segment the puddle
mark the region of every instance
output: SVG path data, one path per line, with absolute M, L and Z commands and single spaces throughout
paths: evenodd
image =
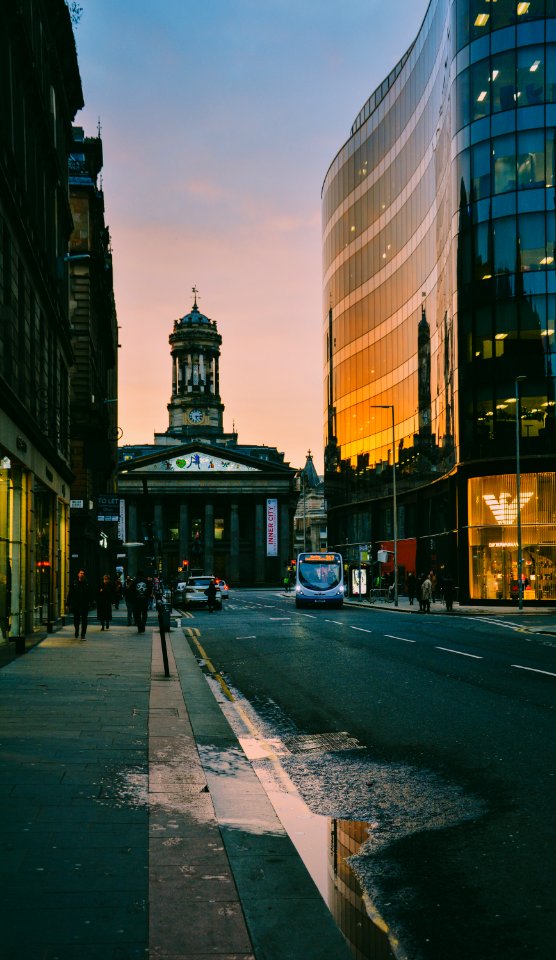
M 264 767 L 256 767 L 256 771 L 282 824 L 290 837 L 334 918 L 358 960 L 404 960 L 405 954 L 391 946 L 392 935 L 364 893 L 356 876 L 349 864 L 349 857 L 356 855 L 368 840 L 372 826 L 366 821 L 338 820 L 312 813 L 297 791 L 286 792 L 277 785 L 274 777 L 268 777 Z
M 341 820 L 313 813 L 282 766 L 284 742 L 277 738 L 267 738 L 245 733 L 245 726 L 252 727 L 245 711 L 247 704 L 240 706 L 237 700 L 234 704 L 223 698 L 218 684 L 210 682 L 213 691 L 237 736 L 240 744 L 263 786 L 281 823 L 295 846 L 314 882 L 352 950 L 357 960 L 409 960 L 366 895 L 349 863 L 351 857 L 356 856 L 369 839 L 374 825 L 367 821 Z

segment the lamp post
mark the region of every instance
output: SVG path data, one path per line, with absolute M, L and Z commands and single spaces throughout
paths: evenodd
M 520 466 L 520 400 L 519 383 L 527 378 L 523 375 L 515 377 L 515 400 L 516 404 L 515 413 L 516 439 L 516 488 L 517 510 L 517 567 L 518 589 L 518 609 L 523 610 L 523 587 L 522 568 L 523 564 L 522 549 L 521 510 L 520 489 L 521 485 Z
M 398 604 L 398 572 L 397 549 L 397 505 L 396 482 L 396 459 L 395 436 L 395 419 L 394 404 L 388 404 L 384 405 L 371 405 L 371 409 L 387 409 L 391 411 L 392 439 L 393 475 L 393 530 L 394 552 L 394 603 L 397 608 Z

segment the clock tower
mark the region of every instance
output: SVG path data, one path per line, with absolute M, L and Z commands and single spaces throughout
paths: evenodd
M 223 407 L 219 393 L 219 364 L 221 337 L 214 322 L 199 311 L 197 303 L 197 289 L 193 287 L 194 303 L 191 312 L 176 321 L 169 338 L 172 360 L 172 397 L 168 405 L 169 425 L 167 436 L 182 439 L 194 437 L 221 437 L 223 433 Z

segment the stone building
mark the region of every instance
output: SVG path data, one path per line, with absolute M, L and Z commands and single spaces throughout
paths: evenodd
M 220 397 L 219 370 L 221 337 L 215 323 L 199 311 L 196 297 L 191 312 L 175 321 L 171 335 L 172 381 L 168 431 L 155 434 L 153 444 L 120 447 L 118 491 L 125 501 L 127 566 L 133 573 L 140 565 L 158 572 L 167 583 L 193 571 L 216 574 L 234 585 L 278 584 L 291 554 L 293 518 L 296 506 L 295 473 L 275 447 L 239 444 L 237 432 L 226 433 L 223 428 L 223 404 Z
M 74 227 L 70 240 L 68 261 L 70 273 L 70 312 L 73 359 L 71 371 L 70 439 L 72 478 L 70 508 L 70 564 L 72 576 L 83 566 L 90 580 L 97 583 L 103 573 L 114 568 L 116 561 L 118 521 L 104 518 L 118 515 L 119 502 L 115 493 L 117 465 L 117 387 L 118 330 L 113 290 L 112 257 L 109 230 L 105 223 L 103 192 L 99 185 L 99 175 L 103 165 L 102 141 L 100 137 L 85 137 L 82 127 L 74 127 L 72 151 L 69 162 L 70 203 Z
M 32 4 L 13 0 L 0 5 L 0 629 L 0 659 L 5 659 L 60 622 L 67 592 L 70 484 L 70 373 L 72 350 L 68 310 L 67 255 L 72 223 L 67 186 L 67 164 L 72 142 L 72 120 L 84 103 L 70 16 L 64 0 L 38 0 Z

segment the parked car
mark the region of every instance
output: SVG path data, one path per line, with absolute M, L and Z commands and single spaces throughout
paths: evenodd
M 225 580 L 219 578 L 215 578 L 216 585 L 220 590 L 222 595 L 222 599 L 229 599 L 229 588 Z
M 210 582 L 213 577 L 209 576 L 190 577 L 188 583 L 183 585 L 183 589 L 178 592 L 178 603 L 181 601 L 185 607 L 196 606 L 204 606 L 208 604 L 207 589 Z M 222 593 L 217 582 L 216 584 L 215 609 L 219 611 L 222 607 Z

